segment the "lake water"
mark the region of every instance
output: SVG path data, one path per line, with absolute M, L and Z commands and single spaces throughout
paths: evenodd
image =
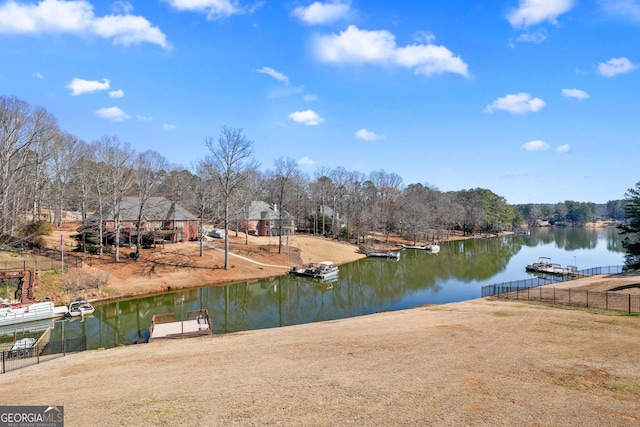
M 351 317 L 383 311 L 405 309 L 426 304 L 441 304 L 479 298 L 482 286 L 533 277 L 525 271 L 525 266 L 542 257 L 550 257 L 552 261 L 563 266 L 574 265 L 581 269 L 624 264 L 624 252 L 617 229 L 544 228 L 533 230 L 530 236 L 513 235 L 497 238 L 482 238 L 443 243 L 438 254 L 417 250 L 404 250 L 399 261 L 377 258 L 368 258 L 341 266 L 338 279 L 332 282 L 287 275 L 257 282 L 198 288 L 144 297 L 95 304 L 95 314 L 84 319 L 75 318 L 44 323 L 41 327 L 54 325 L 53 338 L 87 336 L 87 349 L 113 346 L 147 341 L 152 315 L 173 312 L 177 321 L 189 310 L 207 309 L 211 318 L 214 334 L 306 323 Z M 184 295 L 184 303 L 179 302 Z

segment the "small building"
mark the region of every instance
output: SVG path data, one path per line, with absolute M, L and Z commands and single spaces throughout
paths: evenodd
M 275 236 L 279 235 L 280 228 L 282 228 L 282 235 L 288 235 L 294 234 L 295 228 L 295 218 L 286 211 L 279 212 L 277 205 L 271 205 L 262 201 L 253 201 L 250 205 L 246 228 L 247 233 L 259 236 Z M 280 227 L 280 216 L 282 216 L 282 227 Z
M 128 239 L 135 241 L 138 235 L 147 232 L 154 232 L 156 240 L 179 242 L 195 240 L 199 239 L 199 219 L 181 206 L 162 197 L 150 197 L 144 204 L 140 224 L 137 223 L 140 209 L 140 198 L 127 196 L 123 198 L 120 204 L 120 222 L 122 235 L 128 235 Z M 109 206 L 103 210 L 103 221 L 108 232 L 112 232 L 116 229 L 113 217 L 113 208 Z

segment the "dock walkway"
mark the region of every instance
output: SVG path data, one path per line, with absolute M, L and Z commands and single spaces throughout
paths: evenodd
M 183 320 L 175 321 L 175 317 L 174 313 L 157 314 L 153 316 L 150 331 L 150 340 L 165 338 L 178 338 L 212 334 L 212 330 L 210 321 L 207 310 L 195 310 L 187 312 L 187 318 Z

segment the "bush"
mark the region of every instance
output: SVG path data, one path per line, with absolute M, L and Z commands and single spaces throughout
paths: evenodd
M 30 237 L 34 238 L 40 236 L 47 235 L 51 235 L 53 229 L 50 223 L 43 221 L 36 221 L 38 222 L 27 223 L 23 228 L 23 233 L 25 237 Z

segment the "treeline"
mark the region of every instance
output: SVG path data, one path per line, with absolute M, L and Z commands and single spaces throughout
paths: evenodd
M 67 211 L 79 212 L 79 219 L 86 222 L 90 214 L 103 211 L 105 206 L 117 206 L 124 196 L 138 196 L 142 205 L 152 196 L 162 196 L 181 205 L 199 217 L 203 224 L 227 225 L 232 229 L 242 229 L 251 201 L 262 200 L 293 216 L 300 229 L 341 239 L 351 238 L 361 242 L 373 234 L 385 236 L 395 232 L 417 241 L 439 239 L 442 231 L 458 230 L 468 234 L 511 230 L 545 216 L 557 221 L 570 221 L 577 224 L 592 217 L 595 212 L 594 204 L 573 202 L 558 203 L 552 211 L 545 205 L 510 206 L 503 197 L 481 188 L 449 192 L 443 192 L 428 184 L 404 184 L 398 174 L 381 170 L 366 174 L 338 167 L 334 169 L 320 168 L 311 176 L 300 171 L 292 158 L 278 158 L 270 168 L 262 169 L 252 155 L 253 143 L 242 134 L 242 130 L 223 127 L 217 138 L 207 137 L 203 141 L 210 154 L 197 161 L 191 171 L 174 165 L 155 151 L 138 152 L 127 143 L 114 136 L 86 142 L 60 129 L 55 118 L 42 108 L 35 108 L 15 97 L 0 97 L 0 234 L 6 238 L 24 233 L 29 222 L 45 221 L 60 226 Z M 117 226 L 119 212 L 114 208 L 111 213 Z M 232 151 L 242 147 L 241 156 Z
M 541 221 L 547 221 L 552 225 L 559 224 L 577 226 L 582 226 L 589 222 L 599 220 L 612 220 L 621 221 L 625 219 L 625 212 L 626 200 L 615 200 L 609 201 L 605 204 L 598 204 L 587 202 L 579 202 L 568 200 L 564 202 L 555 204 L 530 204 L 516 205 L 524 220 L 529 226 L 535 226 Z

